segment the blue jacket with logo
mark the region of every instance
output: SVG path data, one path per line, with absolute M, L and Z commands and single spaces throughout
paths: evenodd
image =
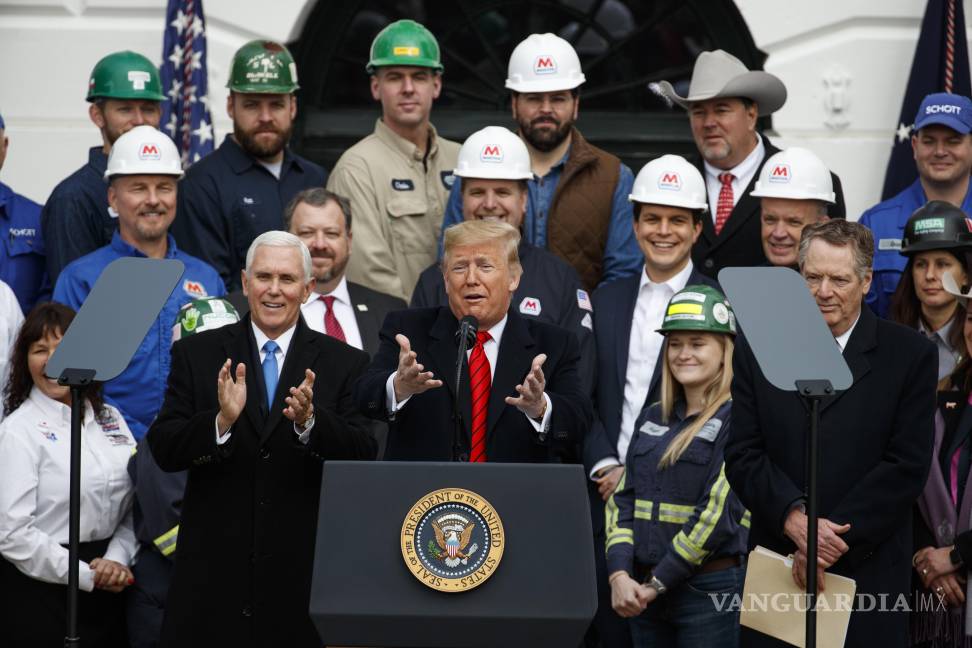
M 928 202 L 919 179 L 897 195 L 872 207 L 863 213 L 859 222 L 871 229 L 874 237 L 875 251 L 873 267 L 873 280 L 865 301 L 875 313 L 884 318 L 888 317 L 891 299 L 907 263 L 907 258 L 900 253 L 904 229 L 907 221 L 914 212 Z M 972 182 L 960 208 L 967 214 L 972 215 Z
M 109 243 L 117 226 L 117 219 L 110 215 L 107 196 L 107 184 L 103 177 L 107 163 L 107 156 L 100 146 L 90 148 L 87 163 L 62 181 L 55 187 L 44 206 L 41 217 L 47 260 L 48 273 L 52 283 L 56 283 L 59 274 L 67 264 Z
M 0 264 L 0 280 L 9 285 L 14 292 L 25 315 L 37 302 L 50 300 L 51 288 L 45 265 L 45 249 L 41 227 L 42 206 L 16 193 L 7 185 L 0 183 Z
M 668 446 L 682 430 L 694 420 L 696 416 L 684 417 L 684 402 L 677 403 L 670 421 L 662 421 L 660 404 L 654 404 L 639 416 L 628 452 L 625 472 L 605 508 L 607 568 L 609 574 L 622 570 L 635 576 L 635 564 L 651 568 L 653 574 L 668 588 L 676 587 L 688 579 L 705 563 L 712 559 L 741 556 L 747 552 L 749 514 L 731 489 L 725 476 L 724 448 L 730 432 L 731 401 L 727 401 L 702 427 L 674 465 L 660 470 L 658 464 Z
M 282 212 L 291 199 L 303 189 L 325 186 L 327 174 L 323 168 L 285 149 L 279 179 L 242 149 L 231 137 L 227 136 L 217 150 L 192 165 L 179 185 L 177 216 L 170 231 L 183 249 L 207 262 L 216 269 L 230 290 L 241 289 L 240 272 L 243 268 L 247 249 L 255 237 L 266 231 L 283 229 Z
M 180 307 L 194 299 L 210 296 L 223 296 L 226 292 L 223 282 L 214 269 L 206 263 L 179 250 L 170 234 L 166 258 L 179 260 L 185 264 L 184 273 L 127 367 L 118 377 L 104 384 L 105 398 L 123 413 L 135 438 L 140 440 L 162 406 L 171 359 L 172 328 Z M 53 295 L 54 300 L 78 310 L 105 268 L 116 259 L 124 257 L 145 257 L 143 253 L 121 239 L 120 235 L 116 230 L 110 244 L 80 258 L 66 266 L 56 282 Z

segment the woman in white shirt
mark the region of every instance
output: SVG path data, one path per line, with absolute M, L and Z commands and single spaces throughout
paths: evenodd
M 4 393 L 5 418 L 0 426 L 0 586 L 5 602 L 0 608 L 0 630 L 3 645 L 47 647 L 61 646 L 66 632 L 66 587 L 69 567 L 68 552 L 70 425 L 71 391 L 44 375 L 45 366 L 75 314 L 70 308 L 54 302 L 34 307 L 22 326 L 11 357 L 9 378 Z M 129 569 L 136 547 L 132 522 L 133 487 L 126 468 L 135 443 L 124 419 L 116 409 L 103 403 L 99 385 L 87 388 L 82 425 L 79 632 L 85 646 L 125 646 L 124 599 L 117 594 L 133 582 Z

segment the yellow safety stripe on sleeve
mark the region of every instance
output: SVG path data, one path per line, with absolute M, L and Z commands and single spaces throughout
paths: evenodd
M 677 554 L 693 565 L 700 565 L 704 559 L 710 552 L 704 549 L 705 544 L 718 522 L 723 512 L 729 491 L 729 484 L 725 477 L 723 462 L 718 476 L 711 488 L 706 506 L 690 533 L 686 534 L 684 530 L 678 532 L 671 542 Z
M 724 472 L 725 465 L 723 462 L 718 476 L 710 490 L 707 504 L 688 538 L 694 545 L 700 548 L 704 546 L 723 513 L 727 497 L 730 491 L 730 487 Z
M 648 520 L 652 520 L 652 502 L 648 500 L 635 499 L 634 518 L 639 519 Z
M 664 503 L 659 503 L 658 521 L 679 524 L 684 524 L 688 522 L 695 509 L 693 506 Z
M 626 529 L 619 529 L 618 531 L 608 536 L 605 546 L 605 550 L 609 549 L 616 544 L 627 544 L 634 545 L 633 536 L 633 532 Z
M 171 529 L 158 537 L 154 541 L 154 543 L 161 553 L 165 556 L 170 556 L 176 549 L 179 528 L 178 524 Z
M 626 531 L 631 533 L 631 529 L 619 529 L 618 522 L 619 511 L 616 503 L 614 499 L 615 495 L 613 493 L 608 499 L 605 506 L 605 527 L 608 540 L 612 538 L 614 534 L 620 531 Z M 626 470 L 622 475 L 615 490 L 616 493 L 624 488 L 626 474 Z M 609 542 L 607 546 L 611 546 Z
M 746 510 L 743 515 L 740 522 L 741 526 L 745 527 L 745 528 L 749 529 L 751 525 L 751 516 L 750 511 Z

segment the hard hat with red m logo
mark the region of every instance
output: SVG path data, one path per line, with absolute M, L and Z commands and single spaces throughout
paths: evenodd
M 114 144 L 110 152 L 104 177 L 106 181 L 117 175 L 168 175 L 181 177 L 183 173 L 180 155 L 173 141 L 164 133 L 148 125 L 141 125 L 133 128 L 119 137 Z
M 567 41 L 551 33 L 532 34 L 518 44 L 511 55 L 508 66 L 508 77 L 504 87 L 519 93 L 550 92 L 574 89 L 584 83 L 585 79 L 577 53 Z

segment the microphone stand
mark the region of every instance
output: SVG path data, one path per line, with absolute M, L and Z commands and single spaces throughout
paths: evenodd
M 462 461 L 461 457 L 462 439 L 464 431 L 461 414 L 459 397 L 466 352 L 471 338 L 475 339 L 476 329 L 464 317 L 458 332 L 458 349 L 454 387 L 453 410 L 453 419 L 454 425 L 453 436 L 452 461 L 457 462 Z

